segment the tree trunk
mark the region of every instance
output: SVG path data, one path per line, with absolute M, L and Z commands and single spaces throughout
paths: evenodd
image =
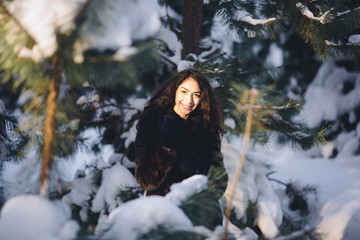
M 202 12 L 203 0 L 183 0 L 183 14 L 182 33 L 181 38 L 183 46 L 182 53 L 182 59 L 184 59 L 191 53 L 197 55 L 199 50 L 199 44 L 201 29 L 202 16 Z
M 49 180 L 49 175 L 51 166 L 52 156 L 52 151 L 55 132 L 55 120 L 57 105 L 57 101 L 59 94 L 61 79 L 61 74 L 58 59 L 54 56 L 53 63 L 53 70 L 49 85 L 49 93 L 47 98 L 46 107 L 45 125 L 44 132 L 44 144 L 42 152 L 42 164 L 40 180 L 40 195 L 44 196 L 48 194 Z

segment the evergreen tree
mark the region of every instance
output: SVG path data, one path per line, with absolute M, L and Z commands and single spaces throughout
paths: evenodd
M 265 142 L 268 138 L 268 133 L 275 132 L 279 134 L 279 139 L 282 143 L 299 144 L 305 149 L 309 148 L 319 141 L 323 141 L 322 137 L 312 130 L 291 120 L 298 111 L 299 105 L 284 98 L 284 83 L 290 79 L 284 79 L 290 72 L 281 69 L 271 68 L 259 60 L 266 58 L 269 52 L 264 45 L 270 46 L 268 41 L 281 35 L 285 25 L 292 26 L 283 19 L 289 19 L 286 3 L 276 3 L 277 5 L 256 2 L 226 1 L 212 1 L 203 6 L 204 17 L 202 23 L 191 22 L 193 27 L 203 29 L 199 40 L 200 48 L 200 53 L 192 52 L 193 56 L 199 56 L 192 60 L 192 66 L 204 70 L 205 74 L 218 85 L 216 89 L 226 118 L 235 120 L 236 129 L 227 129 L 237 134 L 242 131 L 246 116 L 239 110 L 244 90 L 254 87 L 261 88 L 261 110 L 257 111 L 259 117 L 257 127 L 252 136 L 260 142 Z M 228 29 L 242 41 L 234 41 L 230 50 L 224 55 L 220 47 L 216 48 L 216 40 L 212 38 L 211 29 L 220 16 L 222 22 L 228 25 Z M 184 23 L 185 24 L 187 11 L 191 7 L 183 5 Z M 256 53 L 254 44 L 259 44 L 262 49 Z M 270 84 L 279 83 L 275 88 Z M 305 90 L 301 89 L 297 94 L 301 94 Z M 200 14 L 194 13 L 193 19 Z M 186 44 L 182 39 L 185 52 Z M 193 2 L 194 9 L 198 5 Z M 195 36 L 192 41 L 198 41 Z M 264 20 L 256 20 L 261 18 L 267 18 Z M 187 30 L 184 24 L 182 29 Z M 298 134 L 300 131 L 307 134 Z M 309 74 L 315 75 L 314 71 Z M 264 44 L 265 40 L 269 44 Z M 186 55 L 181 57 L 185 59 Z M 275 80 L 278 77 L 280 81 Z
M 77 146 L 83 139 L 77 137 L 86 125 L 86 119 L 81 118 L 81 109 L 75 104 L 82 91 L 81 84 L 87 82 L 95 87 L 103 95 L 116 92 L 120 103 L 135 90 L 138 79 L 138 73 L 143 66 L 143 58 L 150 62 L 156 57 L 152 52 L 150 43 L 146 43 L 142 40 L 152 35 L 157 29 L 150 30 L 146 33 L 138 34 L 133 30 L 126 36 L 129 41 L 124 43 L 115 40 L 102 38 L 101 34 L 109 34 L 109 30 L 105 28 L 106 24 L 117 27 L 114 23 L 122 23 L 122 27 L 127 27 L 128 21 L 121 16 L 122 7 L 127 3 L 120 1 L 115 1 L 103 3 L 99 1 L 84 1 L 80 4 L 67 3 L 44 6 L 38 1 L 33 1 L 33 10 L 38 8 L 37 16 L 44 14 L 44 8 L 49 7 L 49 11 L 57 12 L 62 6 L 63 21 L 51 17 L 44 19 L 44 23 L 27 13 L 26 4 L 22 1 L 3 1 L 0 6 L 1 24 L 0 62 L 3 71 L 2 82 L 7 84 L 11 80 L 15 89 L 19 86 L 32 91 L 33 96 L 24 107 L 24 111 L 39 119 L 39 123 L 36 127 L 36 131 L 41 130 L 43 138 L 40 142 L 39 149 L 42 153 L 42 168 L 40 180 L 40 191 L 43 195 L 47 195 L 49 173 L 54 156 L 66 157 L 74 152 Z M 28 132 L 29 137 L 38 140 L 35 132 Z M 138 6 L 132 3 L 126 6 L 135 11 Z M 114 14 L 105 22 L 103 21 L 108 13 Z M 72 121 L 80 122 L 80 126 L 71 125 Z M 95 103 L 101 108 L 101 98 Z M 30 16 L 32 22 L 26 22 Z M 153 10 L 148 14 L 154 14 Z
M 353 41 L 359 28 L 357 24 L 359 20 L 358 4 L 353 1 L 329 1 L 322 3 L 315 1 L 307 1 L 303 3 L 296 1 L 210 1 L 203 5 L 202 33 L 199 52 L 194 51 L 190 58 L 182 58 L 192 61 L 190 65 L 202 70 L 213 82 L 226 118 L 234 120 L 233 128 L 227 129 L 236 134 L 243 131 L 246 118 L 247 102 L 247 89 L 254 87 L 261 88 L 252 135 L 256 142 L 266 142 L 270 134 L 277 133 L 279 142 L 283 144 L 300 145 L 303 149 L 308 149 L 320 142 L 324 142 L 323 134 L 324 128 L 309 129 L 306 125 L 293 121 L 293 116 L 297 114 L 300 107 L 300 102 L 286 99 L 285 91 L 290 93 L 288 97 L 301 97 L 304 93 L 308 84 L 314 76 L 320 63 L 316 55 L 323 59 L 343 57 L 357 61 L 360 48 Z M 214 20 L 221 18 L 220 23 L 227 25 L 230 32 L 238 39 L 233 41 L 228 49 L 227 54 L 223 54 L 221 47 L 214 47 L 219 42 L 226 43 L 220 39 L 213 39 L 209 29 L 214 29 Z M 284 65 L 279 68 L 272 68 L 263 61 L 270 55 L 270 47 L 276 44 L 286 50 L 286 45 L 290 45 L 293 38 L 304 47 L 296 45 L 289 49 L 290 54 L 283 53 L 283 61 Z M 186 11 L 184 3 L 182 11 Z M 304 43 L 308 44 L 312 49 L 308 48 Z M 173 1 L 167 1 L 171 6 Z M 179 8 L 177 3 L 172 4 Z M 181 13 L 181 9 L 176 12 Z M 299 37 L 304 40 L 299 41 Z
M 111 34 L 134 26 L 130 20 L 151 11 L 147 9 L 131 19 L 124 9 L 142 9 L 157 4 L 147 0 L 131 3 L 121 0 L 108 1 L 84 1 L 71 7 L 66 19 L 70 19 L 67 24 L 56 22 L 51 30 L 53 42 L 48 46 L 32 29 L 15 9 L 15 4 L 22 1 L 4 1 L 0 3 L 0 61 L 2 84 L 10 84 L 16 89 L 31 90 L 32 96 L 23 107 L 25 113 L 31 115 L 36 124 L 27 133 L 30 140 L 42 153 L 41 193 L 46 194 L 50 168 L 55 156 L 64 157 L 71 155 L 86 140 L 78 136 L 89 127 L 101 129 L 102 140 L 90 147 L 95 153 L 102 144 L 113 144 L 116 151 L 133 160 L 132 145 L 126 135 L 135 125 L 139 109 L 131 106 L 132 97 L 147 97 L 165 79 L 172 73 L 185 67 L 192 67 L 201 70 L 212 82 L 225 117 L 229 134 L 238 135 L 244 131 L 248 106 L 247 99 L 249 89 L 258 88 L 260 93 L 255 109 L 254 125 L 251 136 L 257 143 L 265 143 L 271 134 L 276 134 L 280 143 L 300 146 L 307 149 L 323 141 L 322 128 L 311 129 L 293 119 L 300 108 L 299 100 L 288 97 L 301 96 L 320 64 L 316 55 L 323 59 L 340 57 L 359 60 L 359 46 L 352 41 L 359 28 L 359 4 L 355 1 L 237 1 L 159 1 L 159 7 L 166 9 L 166 14 L 161 20 L 160 31 L 147 31 L 140 27 L 147 34 L 133 33 L 124 37 L 131 43 L 116 42 Z M 214 189 L 210 189 L 195 195 L 181 206 L 195 224 L 199 219 L 192 212 Z M 232 218 L 232 222 L 242 229 L 249 226 L 255 228 L 252 220 L 256 219 L 256 202 L 249 201 L 246 219 Z M 264 60 L 270 55 L 272 47 L 277 45 L 284 49 L 283 66 L 268 64 Z M 227 41 L 216 36 L 217 24 L 224 25 L 232 39 Z M 308 44 L 306 51 L 302 51 L 297 42 Z M 303 75 L 306 63 L 311 65 L 312 69 Z M 150 30 L 152 25 L 138 21 L 138 26 L 146 25 Z M 293 95 L 285 95 L 287 89 L 292 89 Z M 291 86 L 292 77 L 297 83 Z M 149 36 L 154 38 L 146 41 Z

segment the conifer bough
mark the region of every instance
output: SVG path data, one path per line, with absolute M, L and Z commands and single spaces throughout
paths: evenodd
M 47 195 L 48 191 L 49 174 L 51 166 L 52 155 L 53 141 L 54 143 L 55 126 L 56 122 L 55 122 L 57 103 L 61 81 L 61 74 L 58 60 L 55 56 L 53 59 L 53 69 L 52 76 L 49 82 L 49 91 L 47 99 L 46 110 L 45 122 L 44 133 L 44 144 L 42 152 L 42 165 L 40 179 L 40 195 L 44 196 Z

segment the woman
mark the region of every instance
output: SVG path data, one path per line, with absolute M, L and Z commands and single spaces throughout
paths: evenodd
M 219 199 L 225 191 L 227 184 L 227 175 L 223 163 L 220 142 L 224 131 L 221 126 L 221 118 L 211 86 L 205 77 L 199 72 L 195 70 L 183 70 L 171 78 L 161 86 L 148 102 L 139 120 L 135 145 L 136 166 L 135 173 L 136 179 L 148 195 L 164 195 L 169 192 L 171 185 L 195 174 L 209 174 L 209 186 L 214 183 L 218 189 L 217 193 L 214 197 Z

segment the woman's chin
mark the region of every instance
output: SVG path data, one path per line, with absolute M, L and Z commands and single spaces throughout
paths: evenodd
M 184 110 L 181 112 L 185 115 L 189 115 L 192 111 L 193 110 Z

